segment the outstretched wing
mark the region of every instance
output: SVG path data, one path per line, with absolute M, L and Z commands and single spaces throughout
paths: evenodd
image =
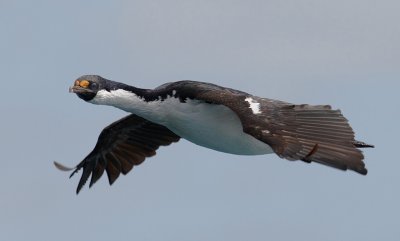
M 84 160 L 75 167 L 71 177 L 81 169 L 83 170 L 76 192 L 78 193 L 91 175 L 89 188 L 101 177 L 105 170 L 107 174 L 110 185 L 119 177 L 120 173 L 126 174 L 136 165 L 140 164 L 148 157 L 154 156 L 159 146 L 165 146 L 177 141 L 181 138 L 165 127 L 154 123 L 133 114 L 131 114 L 111 124 L 102 131 L 94 148 Z M 61 170 L 72 170 L 58 163 L 54 164 Z
M 222 104 L 228 107 L 236 113 L 241 121 L 243 127 L 243 131 L 271 146 L 275 153 L 282 158 L 290 160 L 302 160 L 309 163 L 315 162 L 343 170 L 350 169 L 364 175 L 368 173 L 363 161 L 364 157 L 361 151 L 357 148 L 374 146 L 354 140 L 354 133 L 347 120 L 339 110 L 332 110 L 330 106 L 326 105 L 320 105 L 316 106 L 308 105 L 295 105 L 284 102 L 252 96 L 246 93 L 231 89 L 227 89 L 212 85 L 207 85 L 199 83 L 196 91 L 190 90 L 187 86 L 184 90 L 188 98 L 192 98 L 205 101 L 209 103 Z

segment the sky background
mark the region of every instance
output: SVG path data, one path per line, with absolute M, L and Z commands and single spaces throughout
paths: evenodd
M 399 148 L 400 28 L 400 1 L 338 0 L 198 1 L 187 0 L 160 1 L 28 1 L 0 0 L 0 68 L 1 78 L 0 111 L 1 115 L 0 136 L 1 165 L 0 186 L 0 240 L 106 240 L 221 241 L 262 240 L 353 241 L 400 240 Z M 68 87 L 82 74 L 98 74 L 110 79 L 145 88 L 153 88 L 166 82 L 185 79 L 205 81 L 245 91 L 258 96 L 279 99 L 295 103 L 328 104 L 341 109 L 355 130 L 357 139 L 376 145 L 375 149 L 365 150 L 365 161 L 369 172 L 367 176 L 339 171 L 319 165 L 285 161 L 274 155 L 254 156 L 236 156 L 205 149 L 183 140 L 166 148 L 160 148 L 158 154 L 132 170 L 127 176 L 122 176 L 110 187 L 105 176 L 89 190 L 86 186 L 77 197 L 75 190 L 80 175 L 68 180 L 68 174 L 55 169 L 52 162 L 56 160 L 70 166 L 77 164 L 91 151 L 101 130 L 127 113 L 108 107 L 91 105 L 68 93 Z

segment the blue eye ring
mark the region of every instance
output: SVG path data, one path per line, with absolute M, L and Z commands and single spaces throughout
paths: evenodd
M 91 89 L 97 89 L 98 88 L 98 84 L 94 82 L 92 82 L 90 86 Z

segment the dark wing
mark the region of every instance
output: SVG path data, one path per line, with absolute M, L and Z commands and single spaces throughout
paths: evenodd
M 242 123 L 244 132 L 249 134 L 272 147 L 276 154 L 283 158 L 290 160 L 302 160 L 309 163 L 316 162 L 343 170 L 350 169 L 364 175 L 368 173 L 363 161 L 364 157 L 361 151 L 357 148 L 374 146 L 354 140 L 354 133 L 347 120 L 343 116 L 339 110 L 332 110 L 330 106 L 295 105 L 285 102 L 256 97 L 243 92 L 214 86 L 208 87 L 202 83 L 204 88 L 200 91 L 195 92 L 185 91 L 190 94 L 187 98 L 193 98 L 216 104 L 222 104 L 233 110 L 238 116 Z M 260 113 L 253 113 L 249 102 L 244 100 L 250 96 L 254 103 L 258 103 L 260 108 Z
M 107 174 L 110 185 L 119 177 L 120 173 L 125 175 L 132 169 L 134 165 L 139 165 L 148 157 L 154 156 L 159 146 L 165 146 L 177 141 L 181 138 L 165 127 L 154 123 L 133 114 L 131 114 L 111 124 L 102 131 L 99 137 L 95 147 L 85 159 L 75 167 L 71 177 L 81 169 L 83 170 L 76 192 L 78 193 L 84 185 L 91 174 L 90 188 L 101 177 L 105 170 Z M 71 170 L 58 163 L 54 164 L 61 170 Z

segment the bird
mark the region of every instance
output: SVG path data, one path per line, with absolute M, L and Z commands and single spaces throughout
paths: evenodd
M 144 89 L 107 79 L 97 75 L 84 75 L 75 80 L 69 91 L 76 94 L 80 98 L 89 103 L 116 107 L 130 114 L 104 128 L 101 132 L 94 148 L 79 164 L 72 168 L 54 161 L 55 166 L 62 171 L 72 171 L 70 178 L 82 169 L 82 174 L 76 190 L 77 195 L 90 177 L 89 188 L 99 180 L 105 171 L 111 186 L 121 174 L 125 175 L 147 158 L 155 155 L 158 148 L 177 142 L 182 138 L 201 146 L 218 151 L 238 155 L 261 155 L 274 153 L 281 158 L 293 161 L 300 160 L 307 163 L 315 162 L 341 170 L 351 170 L 363 175 L 367 175 L 363 152 L 358 148 L 371 148 L 375 146 L 355 140 L 355 133 L 340 110 L 335 110 L 329 105 L 294 104 L 278 100 L 258 97 L 245 92 L 204 82 L 185 80 L 166 83 L 154 89 Z

